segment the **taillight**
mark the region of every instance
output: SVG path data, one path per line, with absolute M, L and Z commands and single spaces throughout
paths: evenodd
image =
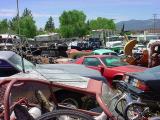
M 149 89 L 149 87 L 144 83 L 136 79 L 133 79 L 133 81 L 131 83 L 133 86 L 143 91 L 148 91 Z

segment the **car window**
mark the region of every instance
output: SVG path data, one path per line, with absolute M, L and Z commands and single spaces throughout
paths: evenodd
M 111 53 L 103 53 L 103 55 L 113 55 L 118 56 L 117 53 L 113 53 L 115 52 Z
M 6 61 L 0 59 L 0 68 L 12 68 L 12 65 L 11 65 Z
M 16 54 L 12 56 L 9 60 L 11 63 L 15 65 L 15 67 L 19 68 L 20 70 L 24 69 L 22 67 L 22 60 L 21 56 L 20 56 Z M 25 69 L 30 70 L 31 70 L 36 67 L 32 64 L 32 63 L 27 60 L 23 58 L 24 64 Z
M 94 53 L 94 55 L 99 55 L 99 53 Z
M 119 56 L 117 54 L 117 53 L 111 53 L 111 55 Z
M 109 53 L 103 53 L 103 55 L 109 55 Z
M 114 67 L 117 66 L 124 66 L 129 64 L 125 62 L 119 57 L 113 56 L 109 56 L 111 57 L 105 57 L 101 58 L 101 59 L 106 66 Z
M 83 64 L 87 66 L 96 66 L 101 65 L 100 61 L 96 58 L 92 57 L 87 57 L 89 58 L 85 58 Z

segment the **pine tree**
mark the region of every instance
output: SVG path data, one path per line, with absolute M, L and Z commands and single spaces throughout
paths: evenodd
M 51 15 L 46 23 L 45 27 L 45 31 L 49 32 L 53 32 L 55 29 L 53 18 L 52 19 Z

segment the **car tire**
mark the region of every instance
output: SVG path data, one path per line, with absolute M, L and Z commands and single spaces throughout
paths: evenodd
M 93 117 L 89 115 L 78 111 L 72 110 L 54 110 L 53 112 L 49 112 L 36 119 L 37 120 L 46 120 L 57 119 L 55 117 L 66 116 L 70 117 L 69 116 L 81 119 L 86 120 L 94 120 L 94 118 Z

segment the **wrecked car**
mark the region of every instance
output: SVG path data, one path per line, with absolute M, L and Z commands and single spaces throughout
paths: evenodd
M 71 75 L 65 74 L 60 71 L 56 71 L 56 77 L 51 77 L 52 72 L 46 72 L 46 77 L 37 72 L 33 71 L 28 73 L 20 73 L 7 78 L 1 78 L 0 87 L 1 91 L 0 104 L 1 111 L 0 112 L 0 118 L 6 120 L 14 120 L 12 119 L 21 120 L 47 120 L 60 117 L 65 116 L 76 119 L 78 114 L 81 114 L 77 117 L 86 120 L 93 120 L 93 118 L 97 117 L 97 119 L 103 115 L 106 118 L 110 118 L 114 120 L 115 118 L 109 110 L 106 104 L 106 98 L 110 98 L 110 89 L 103 81 L 99 81 L 75 75 Z
M 138 66 L 130 65 L 126 62 L 123 61 L 120 57 L 113 55 L 93 55 L 91 56 L 85 56 L 78 59 L 73 63 L 78 64 L 82 64 L 90 68 L 100 71 L 105 78 L 107 79 L 110 84 L 112 84 L 112 81 L 115 80 L 122 80 L 124 73 L 129 72 L 138 72 L 143 71 L 147 68 Z

